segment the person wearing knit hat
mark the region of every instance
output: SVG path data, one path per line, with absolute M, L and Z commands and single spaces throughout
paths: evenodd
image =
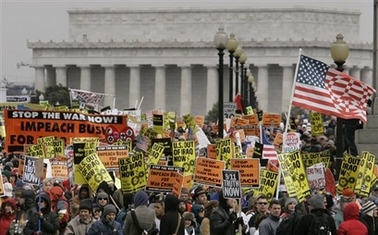
M 92 205 L 93 211 L 92 213 L 93 217 L 96 221 L 101 219 L 102 214 L 102 210 L 100 206 L 96 203 L 93 203 Z
M 312 197 L 308 200 L 309 204 L 308 206 L 309 208 L 309 213 L 305 215 L 302 216 L 297 224 L 294 234 L 309 234 L 311 227 L 311 226 L 314 221 L 316 217 L 320 217 L 321 216 L 326 219 L 327 223 L 327 226 L 332 234 L 336 234 L 336 226 L 335 222 L 333 218 L 330 214 L 328 214 L 325 208 L 325 206 L 326 198 L 321 194 L 317 194 L 310 196 Z
M 2 171 L 3 183 L 5 183 L 10 181 L 10 177 L 11 177 L 10 171 L 6 170 L 4 170 Z
M 124 231 L 123 229 L 124 234 L 140 234 L 139 229 L 136 223 L 133 218 L 132 213 L 136 214 L 135 215 L 135 218 L 138 222 L 140 228 L 146 231 L 151 231 L 155 229 L 156 228 L 155 217 L 155 213 L 154 209 L 148 208 L 148 196 L 145 192 L 141 190 L 136 193 L 134 197 L 134 207 L 135 209 L 129 213 L 127 213 L 124 225 Z
M 298 203 L 298 201 L 294 198 L 286 198 L 284 205 L 283 212 L 281 215 L 281 219 L 285 219 L 289 217 L 291 214 L 295 212 L 296 206 Z
M 378 207 L 373 202 L 369 201 L 366 201 L 362 206 L 361 212 L 361 216 L 362 220 L 366 226 L 368 230 L 368 234 L 376 234 L 376 231 L 378 231 L 378 224 L 377 211 Z
M 92 225 L 87 233 L 87 235 L 96 235 L 100 234 L 107 235 L 123 235 L 122 228 L 121 224 L 116 221 L 115 220 L 117 211 L 114 205 L 110 204 L 104 207 L 103 211 L 103 215 L 102 219 L 95 222 Z
M 86 235 L 87 229 L 87 228 L 92 226 L 96 221 L 92 216 L 92 209 L 93 209 L 91 200 L 89 199 L 83 199 L 80 203 L 79 210 L 79 214 L 76 216 L 68 223 L 64 234 L 65 234 Z
M 194 216 L 194 214 L 190 212 L 184 212 L 182 216 L 183 221 L 184 219 L 185 227 L 185 234 L 191 235 L 195 235 L 196 223 Z
M 3 197 L 12 198 L 13 196 L 13 187 L 11 183 L 7 182 L 3 184 L 3 189 L 4 193 Z
M 103 210 L 104 207 L 109 204 L 109 198 L 108 194 L 104 192 L 99 192 L 101 193 L 98 193 L 96 197 L 96 201 L 102 210 Z

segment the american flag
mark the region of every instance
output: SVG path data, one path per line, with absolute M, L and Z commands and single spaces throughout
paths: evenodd
M 264 129 L 262 125 L 260 125 L 260 134 L 261 142 L 263 145 L 263 152 L 262 157 L 268 159 L 277 159 L 277 153 L 273 144 L 270 140 L 266 134 Z
M 322 62 L 303 55 L 301 55 L 296 79 L 294 95 L 292 104 L 296 106 L 315 111 L 328 115 L 333 115 L 345 119 L 352 119 L 357 118 L 366 123 L 366 109 L 367 101 L 375 91 L 373 88 L 358 80 L 348 75 L 330 67 L 326 64 Z

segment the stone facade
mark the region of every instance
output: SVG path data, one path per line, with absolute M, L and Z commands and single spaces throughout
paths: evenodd
M 160 10 L 69 10 L 70 38 L 69 42 L 28 42 L 28 47 L 33 50 L 33 67 L 35 67 L 35 89 L 43 90 L 48 85 L 57 83 L 74 88 L 117 95 L 116 107 L 120 109 L 134 107 L 136 101 L 144 97 L 142 110 L 161 109 L 176 111 L 181 115 L 190 112 L 205 115 L 218 100 L 217 69 L 218 57 L 212 41 L 219 26 L 224 27 L 226 32 L 236 34 L 251 64 L 249 68 L 254 76 L 257 84 L 257 94 L 260 106 L 265 111 L 278 112 L 287 111 L 289 103 L 299 48 L 307 55 L 330 64 L 332 63 L 329 48 L 337 33 L 343 34 L 351 49 L 346 65 L 346 72 L 372 85 L 372 45 L 356 43 L 359 30 L 359 13 L 308 9 L 242 9 L 225 10 L 195 9 Z M 228 53 L 225 51 L 224 84 L 224 101 L 228 101 L 229 89 Z M 111 99 L 106 99 L 104 105 L 111 105 Z

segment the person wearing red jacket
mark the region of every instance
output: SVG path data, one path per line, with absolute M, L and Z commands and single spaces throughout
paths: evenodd
M 360 221 L 359 216 L 359 208 L 357 204 L 355 203 L 350 203 L 345 206 L 343 213 L 344 217 L 344 222 L 341 223 L 337 231 L 337 235 L 368 235 L 368 230 L 366 226 Z
M 15 199 L 11 198 L 8 198 L 4 200 L 1 205 L 0 222 L 0 235 L 6 235 L 9 229 L 12 222 L 15 218 L 16 217 L 17 205 Z
M 63 234 L 66 227 L 70 219 L 69 206 L 67 199 L 65 198 L 63 189 L 59 186 L 54 186 L 50 189 L 50 193 L 51 207 L 52 211 L 58 214 L 59 218 L 60 226 L 59 230 L 61 235 Z

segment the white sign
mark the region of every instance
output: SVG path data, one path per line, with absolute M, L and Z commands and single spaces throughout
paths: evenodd
M 317 189 L 324 189 L 325 187 L 325 174 L 324 167 L 323 163 L 320 163 L 307 168 L 307 171 L 308 179 L 310 186 L 310 187 L 312 190 Z
M 224 117 L 226 118 L 230 118 L 235 117 L 235 111 L 237 107 L 236 103 L 230 102 L 225 102 L 224 104 L 223 102 Z
M 301 148 L 301 144 L 300 135 L 299 133 L 290 132 L 284 135 L 286 135 L 286 139 L 284 136 L 285 143 L 283 145 L 283 150 L 282 152 L 286 153 L 293 152 L 300 149 Z

